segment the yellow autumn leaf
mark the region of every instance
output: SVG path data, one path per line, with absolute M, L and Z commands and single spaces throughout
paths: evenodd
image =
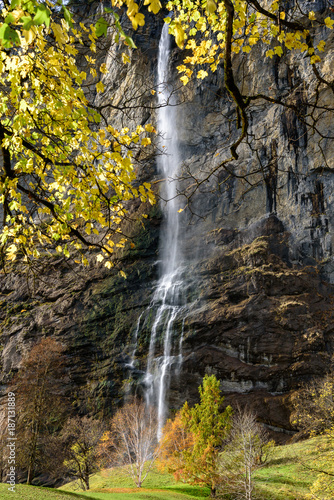
M 151 144 L 151 139 L 149 138 L 144 138 L 141 140 L 141 144 L 145 147 Z
M 310 11 L 308 15 L 309 19 L 311 20 L 315 20 L 316 18 L 314 11 Z
M 334 21 L 334 20 L 333 20 L 329 17 L 328 17 L 324 19 L 325 24 L 329 29 L 333 29 Z
M 144 26 L 145 22 L 145 18 L 143 14 L 139 13 L 138 13 L 131 17 L 130 18 L 134 30 L 135 28 L 135 31 L 138 27 L 139 26 Z
M 280 57 L 282 56 L 283 52 L 282 46 L 275 46 L 274 51 L 275 51 L 275 55 L 276 54 Z
M 55 23 L 51 23 L 51 26 L 57 42 L 61 48 L 68 40 L 68 36 L 66 32 L 64 32 L 64 29 L 59 24 Z
M 131 62 L 130 58 L 127 54 L 123 52 L 122 55 L 122 60 L 124 64 L 130 63 Z
M 217 6 L 214 0 L 207 0 L 207 4 L 206 5 L 207 11 L 211 14 L 215 12 L 217 8 Z
M 208 72 L 203 70 L 200 70 L 197 75 L 198 80 L 199 79 L 203 79 L 207 77 L 208 76 Z
M 162 7 L 160 0 L 145 0 L 144 3 L 144 5 L 149 5 L 148 10 L 148 11 L 154 13 L 152 14 L 157 14 L 160 10 Z
M 321 58 L 317 55 L 313 55 L 310 60 L 311 64 L 314 64 L 321 61 Z
M 174 27 L 174 33 L 176 44 L 177 44 L 179 48 L 183 49 L 185 40 L 185 33 L 180 23 L 176 23 Z
M 33 42 L 36 36 L 35 32 L 33 28 L 31 28 L 31 29 L 27 31 L 28 30 L 22 30 L 22 33 L 25 39 L 25 42 L 29 45 Z
M 100 93 L 104 92 L 105 86 L 104 88 L 104 84 L 100 81 L 96 84 L 96 88 L 97 92 L 102 92 Z
M 148 132 L 152 132 L 155 133 L 156 131 L 152 125 L 150 124 L 146 124 L 145 126 L 145 130 Z

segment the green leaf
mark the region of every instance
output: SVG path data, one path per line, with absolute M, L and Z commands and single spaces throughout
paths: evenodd
M 15 18 L 12 13 L 10 13 L 6 16 L 5 21 L 5 23 L 10 24 L 15 22 Z
M 134 42 L 132 38 L 128 36 L 126 36 L 125 39 L 125 44 L 130 47 L 133 48 L 137 48 L 137 47 Z
M 32 20 L 31 16 L 23 16 L 20 20 L 23 24 L 22 28 L 27 31 L 29 31 L 31 27 L 34 23 L 33 22 L 33 18 Z
M 111 8 L 105 7 L 104 10 L 106 13 L 113 13 L 113 10 Z M 114 14 L 115 16 L 115 13 Z
M 256 19 L 256 14 L 254 13 L 250 16 L 249 21 L 251 23 L 253 23 Z
M 116 20 L 115 25 L 118 31 L 121 36 L 125 37 L 125 34 L 121 26 L 119 21 L 117 21 Z
M 15 9 L 17 7 L 21 5 L 21 0 L 12 0 L 11 3 L 11 9 Z
M 2 42 L 5 48 L 10 48 L 14 43 L 18 44 L 20 43 L 20 39 L 18 34 L 17 31 L 9 27 L 7 23 L 5 23 L 1 26 L 0 31 L 0 39 Z
M 107 36 L 107 29 L 109 25 L 107 21 L 102 17 L 100 17 L 95 26 L 96 30 L 96 36 L 99 37 L 103 35 Z
M 39 25 L 44 24 L 48 27 L 50 23 L 50 11 L 45 5 L 41 4 L 39 5 L 38 5 L 36 9 L 36 13 L 33 19 L 33 21 L 34 25 L 38 26 Z
M 63 6 L 63 9 L 64 17 L 66 21 L 69 25 L 71 28 L 73 25 L 72 18 L 71 14 L 67 8 L 65 7 L 67 6 Z

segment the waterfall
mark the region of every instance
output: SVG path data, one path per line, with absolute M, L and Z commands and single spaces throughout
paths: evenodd
M 161 204 L 164 215 L 164 222 L 161 230 L 160 245 L 160 277 L 149 309 L 154 311 L 154 320 L 152 325 L 145 381 L 147 404 L 157 406 L 159 423 L 158 438 L 160 438 L 162 428 L 165 422 L 167 410 L 167 396 L 171 371 L 173 364 L 180 372 L 180 364 L 182 360 L 182 340 L 176 340 L 176 327 L 183 308 L 182 293 L 182 257 L 179 243 L 180 201 L 177 195 L 177 178 L 180 159 L 177 134 L 175 101 L 172 95 L 172 90 L 168 83 L 169 75 L 168 71 L 171 43 L 167 24 L 165 24 L 160 39 L 158 57 L 158 121 L 158 129 L 161 136 L 159 149 L 164 152 L 158 158 L 158 166 L 160 174 L 164 180 L 161 192 Z M 162 356 L 156 357 L 156 351 L 159 347 L 164 349 Z M 183 334 L 183 320 L 181 339 Z

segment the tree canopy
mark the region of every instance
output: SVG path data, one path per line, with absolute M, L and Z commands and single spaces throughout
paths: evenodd
M 210 376 L 206 375 L 203 380 L 202 386 L 199 386 L 200 402 L 190 409 L 186 402 L 176 415 L 174 420 L 169 420 L 164 428 L 161 443 L 161 455 L 159 459 L 160 468 L 165 469 L 176 477 L 190 483 L 208 485 L 214 493 L 219 478 L 218 469 L 219 453 L 223 442 L 229 431 L 231 422 L 232 408 L 228 405 L 224 410 L 222 406 L 224 399 L 220 393 L 220 383 L 214 375 Z
M 51 3 L 13 1 L 2 12 L 0 74 L 0 139 L 1 143 L 0 198 L 2 213 L 0 242 L 3 259 L 14 260 L 19 252 L 28 260 L 39 255 L 41 246 L 53 248 L 67 257 L 74 252 L 83 263 L 87 263 L 83 247 L 98 249 L 97 261 L 104 261 L 107 268 L 112 266 L 111 258 L 115 247 L 123 247 L 127 238 L 122 232 L 122 223 L 127 217 L 126 201 L 136 198 L 153 203 L 154 199 L 150 184 L 134 185 L 136 177 L 133 159 L 134 150 L 149 146 L 154 128 L 149 124 L 131 130 L 127 127 L 118 130 L 106 121 L 102 110 L 93 105 L 92 97 L 104 91 L 103 77 L 108 71 L 105 62 L 98 68 L 96 62 L 97 39 L 105 32 L 98 24 L 73 23 L 64 7 L 65 17 L 56 11 L 51 15 Z M 85 59 L 85 71 L 78 64 L 79 55 Z M 131 43 L 124 36 L 118 43 Z M 36 12 L 33 18 L 31 11 L 34 7 Z
M 111 31 L 117 44 L 125 44 L 128 50 L 134 50 L 136 45 L 121 25 L 119 13 L 125 6 L 134 31 L 146 23 L 145 10 L 156 15 L 163 8 L 159 0 L 145 0 L 142 8 L 133 0 L 111 0 L 111 8 L 103 8 L 101 17 L 84 23 L 78 22 L 67 6 L 49 1 L 28 0 L 5 1 L 0 20 L 1 59 L 0 64 L 0 136 L 2 155 L 0 203 L 2 207 L 2 223 L 0 241 L 3 259 L 14 260 L 19 252 L 28 260 L 39 255 L 42 244 L 66 256 L 76 254 L 78 262 L 87 262 L 83 249 L 96 247 L 99 251 L 97 258 L 110 268 L 115 246 L 123 247 L 126 240 L 122 224 L 128 216 L 127 201 L 136 198 L 154 203 L 154 196 L 149 183 L 135 185 L 134 151 L 148 146 L 155 131 L 151 124 L 131 130 L 126 126 L 119 130 L 106 120 L 101 108 L 94 106 L 92 96 L 104 91 L 103 79 L 108 70 L 105 64 L 96 66 L 97 42 Z M 194 192 L 213 175 L 222 170 L 229 176 L 238 175 L 251 185 L 272 175 L 271 164 L 265 166 L 258 155 L 264 138 L 255 136 L 252 121 L 254 106 L 270 105 L 281 107 L 292 113 L 317 144 L 323 168 L 330 166 L 332 150 L 328 145 L 334 138 L 326 125 L 334 110 L 332 103 L 334 85 L 328 52 L 334 22 L 332 8 L 327 1 L 317 13 L 308 5 L 296 1 L 293 5 L 275 0 L 264 4 L 256 0 L 194 0 L 171 0 L 166 6 L 172 14 L 164 18 L 180 49 L 184 49 L 183 62 L 178 67 L 184 86 L 195 76 L 201 80 L 223 65 L 225 87 L 232 100 L 235 115 L 230 121 L 230 136 L 215 166 L 200 181 L 187 172 L 193 181 L 184 193 L 189 204 Z M 305 74 L 289 89 L 270 89 L 266 92 L 245 91 L 236 78 L 238 55 L 251 58 L 254 47 L 261 47 L 261 53 L 268 58 L 278 58 L 297 53 L 301 65 L 308 61 L 310 73 L 299 68 L 297 72 Z M 241 146 L 246 146 L 254 161 L 248 172 L 236 173 Z M 85 57 L 85 68 L 77 63 L 81 55 Z M 277 159 L 277 146 L 272 144 L 272 156 Z M 129 64 L 130 58 L 124 52 L 122 61 Z

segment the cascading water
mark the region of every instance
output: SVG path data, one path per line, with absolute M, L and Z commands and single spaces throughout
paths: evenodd
M 157 405 L 159 422 L 158 439 L 165 421 L 167 409 L 167 393 L 169 385 L 170 374 L 173 364 L 179 372 L 182 360 L 182 340 L 173 339 L 177 334 L 176 328 L 183 309 L 182 292 L 182 259 L 179 242 L 180 201 L 177 195 L 177 178 L 180 161 L 177 134 L 175 101 L 172 96 L 172 90 L 168 83 L 168 72 L 170 52 L 170 37 L 168 33 L 168 25 L 164 25 L 159 45 L 158 62 L 158 100 L 159 104 L 158 115 L 158 130 L 161 135 L 160 146 L 164 153 L 158 159 L 159 171 L 164 180 L 164 186 L 161 193 L 164 222 L 161 232 L 160 253 L 161 257 L 160 266 L 160 277 L 149 310 L 153 309 L 155 314 L 152 327 L 145 380 L 147 405 Z M 156 351 L 163 346 L 163 356 L 155 357 Z M 181 339 L 183 335 L 184 319 L 182 323 Z

